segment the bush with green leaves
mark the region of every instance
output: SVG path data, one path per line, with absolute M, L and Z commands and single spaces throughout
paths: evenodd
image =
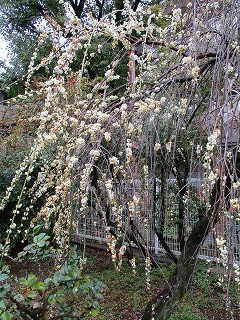
M 50 237 L 44 233 L 39 233 L 33 237 L 32 242 L 27 245 L 18 255 L 15 259 L 7 263 L 8 257 L 1 261 L 0 278 L 0 320 L 17 319 L 52 319 L 82 319 L 83 315 L 88 314 L 92 316 L 97 315 L 98 311 L 99 300 L 103 298 L 103 294 L 105 286 L 102 282 L 83 275 L 82 270 L 87 260 L 80 257 L 75 247 L 69 248 L 68 256 L 61 256 L 59 250 L 50 246 L 49 239 Z M 24 277 L 15 276 L 11 269 L 16 263 L 27 261 L 35 261 L 47 259 L 54 259 L 57 264 L 49 276 L 46 271 L 45 277 L 41 277 L 36 274 L 29 273 Z

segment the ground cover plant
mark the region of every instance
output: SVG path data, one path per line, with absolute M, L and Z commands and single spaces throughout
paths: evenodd
M 13 319 L 82 319 L 86 314 L 97 315 L 98 300 L 103 298 L 103 293 L 105 285 L 97 279 L 89 277 L 82 272 L 86 261 L 76 252 L 76 247 L 73 246 L 68 252 L 68 256 L 62 256 L 58 249 L 49 248 L 49 237 L 44 233 L 38 233 L 39 228 L 36 228 L 32 243 L 29 244 L 13 258 L 9 262 L 6 258 L 1 260 L 0 283 L 1 283 L 0 292 L 1 301 L 0 304 L 0 316 L 2 320 Z M 81 301 L 81 307 L 75 302 L 76 295 Z
M 110 258 L 110 253 L 105 249 L 96 249 L 87 248 L 86 251 L 87 264 L 83 265 L 83 274 L 90 279 L 98 279 L 98 284 L 102 283 L 106 284 L 99 287 L 101 294 L 97 294 L 95 298 L 96 309 L 91 312 L 82 313 L 81 319 L 92 320 L 98 319 L 103 320 L 118 320 L 125 319 L 134 320 L 141 319 L 145 306 L 149 300 L 149 293 L 153 298 L 160 291 L 164 292 L 165 282 L 170 280 L 174 268 L 163 262 L 159 262 L 159 269 L 153 269 L 150 274 L 151 283 L 151 287 L 147 289 L 145 274 L 145 264 L 143 258 L 137 258 L 137 265 L 136 274 L 133 274 L 132 269 L 125 256 L 121 271 L 117 271 L 113 263 Z M 218 286 L 218 276 L 215 263 L 207 263 L 202 261 L 198 261 L 197 268 L 192 282 L 189 291 L 173 313 L 169 319 L 173 320 L 177 319 L 206 320 L 223 320 L 230 317 L 226 309 L 224 300 L 225 292 L 223 288 Z M 10 265 L 11 274 L 20 279 L 25 279 L 24 288 L 26 291 L 26 275 L 30 274 L 27 279 L 29 284 L 31 280 L 33 289 L 26 293 L 29 295 L 36 291 L 37 287 L 41 285 L 42 290 L 44 283 L 37 280 L 51 277 L 54 273 L 54 259 L 38 261 L 30 260 L 22 261 L 17 263 L 12 261 Z M 64 297 L 64 305 L 65 319 L 70 314 L 67 310 L 74 306 L 74 314 L 78 310 L 83 310 L 84 302 L 83 296 L 68 292 Z M 240 312 L 238 305 L 238 294 L 233 281 L 231 284 L 233 303 L 233 308 L 231 311 L 231 319 L 238 319 Z M 38 302 L 35 301 L 35 311 L 39 315 L 35 318 L 41 318 Z M 70 317 L 73 319 L 78 319 L 78 317 Z M 59 312 L 57 318 L 61 318 Z M 47 317 L 47 312 L 43 317 Z
M 153 239 L 157 239 L 174 265 L 174 271 L 162 290 L 148 300 L 141 319 L 170 319 L 174 311 L 186 297 L 194 272 L 199 251 L 207 236 L 212 234 L 212 246 L 216 247 L 214 258 L 221 268 L 218 279 L 225 292 L 225 304 L 229 317 L 234 315 L 235 304 L 230 284 L 232 280 L 239 284 L 239 253 L 236 249 L 239 244 L 239 165 L 239 39 L 240 25 L 238 1 L 199 1 L 179 3 L 179 7 L 170 2 L 169 6 L 119 0 L 110 8 L 94 2 L 78 11 L 73 2 L 59 0 L 61 11 L 51 9 L 47 0 L 42 15 L 46 28 L 40 25 L 38 41 L 24 77 L 24 93 L 4 102 L 6 108 L 21 107 L 20 117 L 10 124 L 4 120 L 1 129 L 1 156 L 4 161 L 13 132 L 17 140 L 25 137 L 28 143 L 20 144 L 19 158 L 12 152 L 14 175 L 2 192 L 0 208 L 4 221 L 1 232 L 1 276 L 2 286 L 1 317 L 6 320 L 17 313 L 20 318 L 37 317 L 36 312 L 46 319 L 80 317 L 87 312 L 93 312 L 98 303 L 87 293 L 102 296 L 100 284 L 94 284 L 83 274 L 86 252 L 86 237 L 89 227 L 97 236 L 100 228 L 106 239 L 113 263 L 120 273 L 126 255 L 134 275 L 137 270 L 135 250 L 139 250 L 144 258 L 144 277 L 147 288 L 151 288 L 151 273 L 153 268 L 158 269 L 158 263 L 152 254 Z M 11 274 L 7 261 L 12 261 L 16 243 L 23 245 L 17 259 L 52 257 L 56 263 L 54 274 L 42 280 L 31 274 L 23 279 L 15 279 L 19 284 L 16 295 L 9 281 Z M 76 314 L 72 314 L 72 307 L 64 303 L 69 292 L 87 296 L 86 305 Z M 80 256 L 72 249 L 71 240 L 79 233 L 85 244 Z M 170 246 L 167 240 L 169 235 L 168 222 L 178 231 L 172 238 L 177 244 L 178 255 Z M 201 187 L 195 187 L 191 182 L 195 175 L 203 180 Z M 40 51 L 45 43 L 51 43 L 43 56 Z M 106 58 L 106 64 L 98 62 L 99 57 Z M 17 12 L 9 7 L 10 17 Z M 29 5 L 27 0 L 21 7 L 27 9 Z M 4 169 L 11 165 L 5 160 Z M 26 129 L 19 131 L 23 122 Z M 8 5 L 3 0 L 2 9 Z M 174 186 L 168 183 L 174 179 Z
M 112 262 L 109 258 L 109 252 L 103 249 L 92 249 L 88 248 L 87 255 L 88 262 L 86 272 L 92 276 L 96 277 L 106 284 L 104 300 L 100 304 L 100 309 L 97 317 L 87 317 L 87 319 L 92 319 L 109 320 L 107 319 L 118 320 L 122 319 L 129 320 L 134 320 L 141 319 L 145 306 L 149 300 L 149 291 L 153 298 L 160 290 L 164 295 L 165 282 L 170 280 L 174 267 L 165 262 L 159 262 L 160 269 L 153 269 L 150 274 L 151 282 L 151 290 L 146 287 L 145 270 L 145 264 L 142 258 L 137 259 L 138 266 L 134 275 L 128 262 L 125 256 L 121 272 L 116 270 Z M 188 293 L 174 311 L 172 316 L 168 319 L 175 320 L 187 319 L 196 320 L 223 320 L 229 318 L 238 319 L 240 314 L 238 303 L 239 298 L 236 286 L 232 281 L 231 286 L 234 307 L 229 315 L 225 307 L 225 293 L 224 288 L 218 286 L 218 275 L 215 263 L 207 263 L 203 261 L 198 261 L 196 271 Z

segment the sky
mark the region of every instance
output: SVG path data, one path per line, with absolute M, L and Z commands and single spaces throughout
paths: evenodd
M 9 63 L 10 59 L 9 61 L 7 46 L 8 44 L 4 39 L 2 35 L 0 35 L 0 60 L 6 61 L 5 62 L 8 67 L 9 65 Z M 3 71 L 4 73 L 4 68 L 0 67 L 0 75 Z
M 7 46 L 8 44 L 4 39 L 2 35 L 0 35 L 0 59 L 4 59 L 4 60 L 6 59 L 7 61 L 8 55 Z

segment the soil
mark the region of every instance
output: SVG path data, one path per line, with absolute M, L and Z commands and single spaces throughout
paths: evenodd
M 140 320 L 144 310 L 148 302 L 153 297 L 160 291 L 165 289 L 165 283 L 160 273 L 154 272 L 151 278 L 152 282 L 150 291 L 146 288 L 145 267 L 140 260 L 139 266 L 136 270 L 138 275 L 134 275 L 130 267 L 126 258 L 123 259 L 123 268 L 118 272 L 116 271 L 109 252 L 101 250 L 87 248 L 86 255 L 88 261 L 84 273 L 88 274 L 92 277 L 96 277 L 107 285 L 105 292 L 105 297 L 103 301 L 100 301 L 100 309 L 97 317 L 89 317 L 83 318 L 89 320 Z M 220 289 L 213 287 L 206 296 L 204 290 L 193 285 L 186 297 L 183 301 L 175 315 L 173 320 L 191 320 L 223 320 L 232 319 L 236 320 L 240 319 L 240 311 L 238 306 L 232 308 L 232 318 L 230 318 L 225 308 L 220 308 L 224 303 L 218 303 L 223 295 Z M 48 277 L 53 273 L 54 261 L 44 261 L 42 262 L 36 261 L 34 262 L 15 263 L 11 262 L 10 265 L 11 273 L 18 277 L 23 277 L 30 273 L 37 275 L 41 279 Z M 196 301 L 195 313 L 196 309 L 201 317 L 191 318 L 190 315 L 185 318 L 181 316 L 183 309 L 190 305 L 190 311 L 194 304 L 193 301 Z

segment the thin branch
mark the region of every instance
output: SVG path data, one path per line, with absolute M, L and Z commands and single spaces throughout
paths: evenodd
M 149 40 L 143 41 L 143 40 L 131 35 L 129 37 L 128 35 L 128 40 L 133 44 L 135 45 L 144 43 L 145 44 L 149 45 L 160 46 L 171 49 L 172 51 L 179 52 L 179 48 L 178 48 L 174 46 L 170 46 L 164 42 L 162 41 Z M 216 57 L 217 53 L 218 52 L 209 52 L 207 53 L 203 53 L 196 56 L 196 60 L 199 60 L 205 58 Z M 185 57 L 190 57 L 188 56 L 190 55 L 185 52 L 181 52 L 181 55 Z
M 193 76 L 187 76 L 189 77 L 185 77 L 175 78 L 171 79 L 162 84 L 161 89 L 164 88 L 168 87 L 169 85 L 178 83 L 182 84 L 183 83 L 190 82 L 195 79 L 194 78 Z M 215 58 L 208 60 L 200 69 L 198 78 L 208 67 L 215 64 L 216 60 L 216 58 Z
M 178 260 L 177 258 L 171 250 L 168 245 L 163 235 L 163 233 L 157 232 L 155 229 L 155 234 L 157 235 L 158 239 L 166 252 L 169 258 L 170 258 L 176 265 Z

